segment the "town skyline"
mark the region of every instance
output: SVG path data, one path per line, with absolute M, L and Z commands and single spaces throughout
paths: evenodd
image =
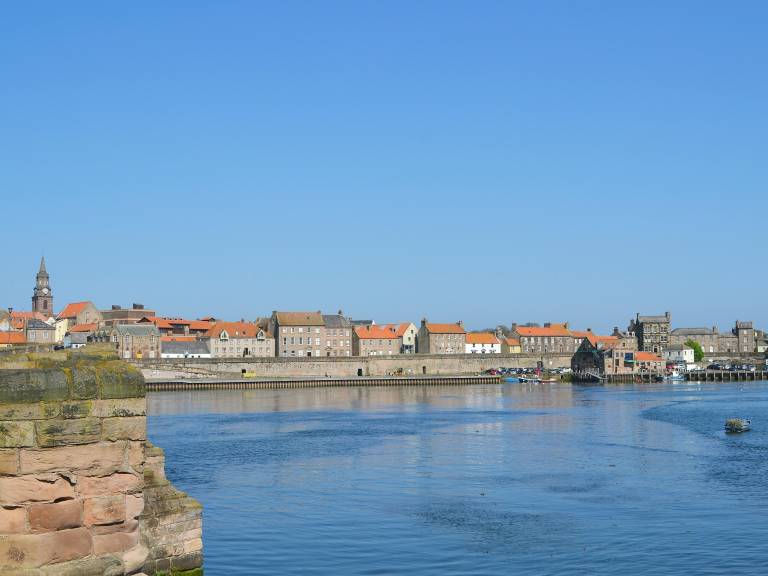
M 54 297 L 54 312 L 58 312 L 69 302 L 91 301 L 100 309 L 107 309 L 114 305 L 128 308 L 134 303 L 139 303 L 157 312 L 159 316 L 174 318 L 199 318 L 210 316 L 230 321 L 251 320 L 268 317 L 274 310 L 322 311 L 327 314 L 334 314 L 341 309 L 346 317 L 374 320 L 378 323 L 402 322 L 406 321 L 417 323 L 423 318 L 439 322 L 451 322 L 462 321 L 469 331 L 478 331 L 493 328 L 499 325 L 510 326 L 513 322 L 522 325 L 528 323 L 540 324 L 568 322 L 573 329 L 591 329 L 597 333 L 610 334 L 616 326 L 621 330 L 625 330 L 636 314 L 661 314 L 671 311 L 674 325 L 729 329 L 735 320 L 752 320 L 758 328 L 768 324 L 758 316 L 753 314 L 731 315 L 721 321 L 700 319 L 692 322 L 680 317 L 672 307 L 642 308 L 619 318 L 602 322 L 589 315 L 588 308 L 578 311 L 582 314 L 564 312 L 564 315 L 557 316 L 551 313 L 534 316 L 529 313 L 514 314 L 510 317 L 503 317 L 499 312 L 494 321 L 492 313 L 487 315 L 491 319 L 486 322 L 463 312 L 472 308 L 459 305 L 446 314 L 432 314 L 418 311 L 402 317 L 387 312 L 387 306 L 380 303 L 359 310 L 346 307 L 343 302 L 339 305 L 321 306 L 295 306 L 269 305 L 260 301 L 255 305 L 242 305 L 238 302 L 225 299 L 220 303 L 201 302 L 197 305 L 182 307 L 162 303 L 168 302 L 166 294 L 161 291 L 149 290 L 159 297 L 155 299 L 126 295 L 121 298 L 96 298 L 75 288 L 61 290 L 59 277 L 49 259 L 44 260 L 51 277 L 51 291 Z M 16 285 L 20 282 L 4 282 L 0 290 L 0 306 L 20 311 L 29 310 L 32 290 L 28 289 L 26 304 L 23 298 L 10 298 L 5 293 L 9 285 Z M 34 273 L 31 281 L 26 281 L 25 286 L 34 285 Z

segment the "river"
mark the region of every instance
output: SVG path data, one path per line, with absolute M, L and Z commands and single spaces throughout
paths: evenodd
M 657 575 L 698 574 L 764 574 L 768 568 L 768 382 L 599 386 L 509 384 L 455 387 L 378 387 L 149 393 L 149 437 L 165 449 L 167 477 L 203 504 L 205 569 L 208 576 L 271 575 L 419 575 L 598 574 Z M 754 430 L 740 435 L 723 434 L 723 421 L 729 416 L 751 417 Z

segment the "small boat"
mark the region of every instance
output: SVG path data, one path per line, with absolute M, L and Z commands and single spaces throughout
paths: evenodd
M 675 370 L 671 372 L 665 377 L 666 380 L 671 381 L 684 381 L 685 377 L 676 370 Z
M 544 383 L 555 383 L 559 380 L 552 378 L 548 379 L 543 379 L 539 380 L 539 382 Z
M 524 383 L 537 383 L 541 381 L 538 378 L 522 377 L 523 376 L 519 377 L 519 382 Z
M 728 433 L 739 433 L 749 431 L 751 426 L 751 420 L 747 419 L 737 418 L 730 418 L 725 421 L 724 429 Z

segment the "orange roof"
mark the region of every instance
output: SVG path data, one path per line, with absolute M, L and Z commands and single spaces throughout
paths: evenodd
M 171 318 L 152 316 L 148 316 L 141 319 L 139 322 L 150 322 L 159 328 L 171 329 L 175 326 L 181 326 L 186 325 L 193 330 L 198 330 L 207 331 L 213 326 L 212 322 L 200 320 L 188 320 L 180 318 Z
M 0 332 L 0 345 L 17 344 L 25 344 L 26 340 L 25 336 L 23 332 Z
M 470 344 L 499 344 L 498 338 L 492 333 L 466 333 L 466 342 Z
M 47 321 L 48 317 L 39 312 L 27 311 L 13 311 L 10 316 L 15 319 L 38 319 L 42 321 Z
M 549 327 L 527 327 L 519 326 L 515 329 L 520 336 L 535 337 L 572 336 L 572 332 L 560 324 L 553 324 Z
M 455 323 L 447 324 L 443 324 L 427 323 L 426 326 L 427 331 L 432 333 L 455 334 L 466 334 L 465 329 L 461 326 Z
M 520 346 L 520 342 L 519 339 L 515 338 L 506 338 L 505 341 L 507 345 L 512 346 Z
M 411 323 L 406 322 L 406 323 L 393 324 L 389 324 L 381 325 L 381 327 L 393 330 L 395 331 L 396 336 L 401 337 L 404 335 Z
M 69 329 L 69 333 L 76 332 L 92 332 L 96 330 L 99 324 L 95 323 L 84 323 L 82 324 L 78 324 Z
M 255 338 L 260 330 L 257 324 L 245 322 L 217 322 L 206 332 L 206 336 L 218 338 L 224 330 L 230 338 Z M 269 335 L 265 330 L 265 336 L 269 338 Z
M 663 362 L 662 358 L 650 352 L 635 352 L 635 360 L 645 362 Z
M 372 325 L 368 325 L 364 326 L 359 326 L 355 327 L 355 332 L 359 339 L 395 339 L 399 337 L 394 329 L 387 327 Z
M 162 336 L 160 341 L 167 342 L 192 342 L 198 339 L 194 336 Z
M 57 319 L 73 319 L 91 302 L 85 301 L 83 302 L 78 302 L 69 304 L 58 314 Z
M 23 330 L 25 322 L 24 318 L 12 318 L 11 321 L 11 325 L 14 329 L 19 330 Z

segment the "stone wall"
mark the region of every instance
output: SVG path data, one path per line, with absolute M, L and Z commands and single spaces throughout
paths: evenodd
M 183 574 L 202 574 L 201 508 L 194 500 L 175 490 L 164 478 L 162 452 L 146 441 L 146 402 L 144 380 L 136 369 L 115 359 L 109 352 L 97 351 L 6 357 L 0 363 L 0 575 L 42 576 L 154 574 L 161 570 Z
M 429 355 L 415 354 L 408 355 L 354 357 L 318 357 L 231 359 L 170 359 L 131 361 L 135 366 L 139 367 L 147 378 L 177 378 L 183 376 L 233 376 L 241 374 L 243 369 L 257 377 L 279 378 L 284 377 L 324 377 L 385 376 L 402 370 L 406 374 L 420 375 L 475 374 L 492 367 L 536 367 L 543 356 L 539 354 L 483 354 Z M 548 354 L 543 357 L 545 368 L 570 367 L 571 354 Z

